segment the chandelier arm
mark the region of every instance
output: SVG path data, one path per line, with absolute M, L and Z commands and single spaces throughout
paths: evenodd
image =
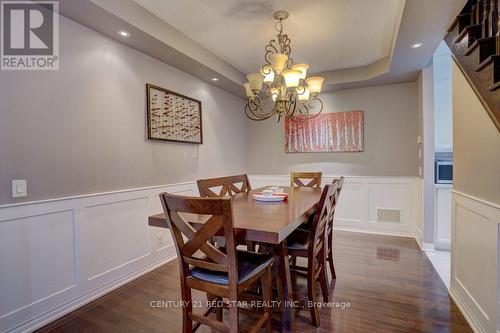
M 264 113 L 263 110 L 263 104 L 261 99 L 257 96 L 252 96 L 247 102 L 245 106 L 245 112 L 247 116 L 251 119 L 256 120 L 263 120 L 268 119 L 273 115 L 272 111 L 271 113 Z
M 322 100 L 321 99 L 317 97 L 313 97 L 309 102 L 307 106 L 308 112 L 308 118 L 306 119 L 312 119 L 318 116 L 322 113 L 324 105 Z M 317 102 L 319 105 L 319 111 L 315 113 L 312 116 L 309 112 L 312 108 L 312 104 L 313 102 Z

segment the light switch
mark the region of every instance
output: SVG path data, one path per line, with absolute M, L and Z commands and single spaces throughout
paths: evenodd
M 423 150 L 419 149 L 419 155 L 418 153 L 419 159 L 422 159 L 422 151 Z
M 422 138 L 423 137 L 419 136 L 417 138 L 417 144 L 421 144 L 422 142 Z
M 419 171 L 419 176 L 422 176 L 422 166 L 419 166 L 418 173 Z
M 12 180 L 12 196 L 13 198 L 26 197 L 27 195 L 27 181 L 25 180 Z

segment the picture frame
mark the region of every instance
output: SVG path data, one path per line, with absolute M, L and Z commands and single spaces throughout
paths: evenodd
M 158 86 L 147 82 L 146 86 L 147 114 L 147 132 L 148 140 L 157 141 L 177 142 L 197 144 L 203 144 L 202 108 L 201 101 Z

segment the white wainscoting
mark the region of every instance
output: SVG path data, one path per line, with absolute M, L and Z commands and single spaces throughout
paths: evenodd
M 162 211 L 158 194 L 164 191 L 187 195 L 199 195 L 195 182 L 177 184 L 34 202 L 0 206 L 0 332 L 20 332 L 33 330 L 138 277 L 175 257 L 175 250 L 168 230 L 148 226 L 147 217 Z
M 454 190 L 452 194 L 452 237 L 451 285 L 450 294 L 475 332 L 481 333 L 500 332 L 499 321 L 500 312 L 499 267 L 499 244 L 500 206 Z
M 362 232 L 410 237 L 421 240 L 422 228 L 422 180 L 414 177 L 381 177 L 347 176 L 344 185 L 337 209 L 335 226 L 336 230 Z M 249 177 L 253 188 L 269 185 L 290 186 L 290 175 L 250 175 Z M 377 208 L 401 210 L 401 223 L 396 224 L 390 223 L 376 223 Z M 336 176 L 323 176 L 323 184 L 331 183 Z
M 163 211 L 157 195 L 163 191 L 186 195 L 199 195 L 195 181 L 185 183 L 144 188 L 0 206 L 0 332 L 18 332 L 31 331 L 142 275 L 175 257 L 175 250 L 168 230 L 147 226 L 147 217 Z M 421 211 L 421 179 L 409 177 L 347 177 L 337 212 L 336 229 L 421 238 Z M 255 175 L 250 177 L 253 188 L 269 185 L 289 186 L 289 175 Z M 376 208 L 401 209 L 401 224 L 376 223 Z M 324 176 L 324 183 L 330 183 L 335 176 Z

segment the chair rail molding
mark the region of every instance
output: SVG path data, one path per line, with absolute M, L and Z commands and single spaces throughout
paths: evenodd
M 492 203 L 456 190 L 452 190 L 452 227 L 451 282 L 450 294 L 453 299 L 474 331 L 479 333 L 494 332 L 499 332 L 500 294 L 499 284 L 500 236 L 500 205 Z
M 0 331 L 9 333 L 31 331 L 46 324 L 105 294 L 175 258 L 176 254 L 169 230 L 148 226 L 147 217 L 162 211 L 158 193 L 165 192 L 188 195 L 198 195 L 196 181 L 191 182 L 132 189 L 0 206 L 0 254 L 0 266 L 2 270 L 0 289 Z

